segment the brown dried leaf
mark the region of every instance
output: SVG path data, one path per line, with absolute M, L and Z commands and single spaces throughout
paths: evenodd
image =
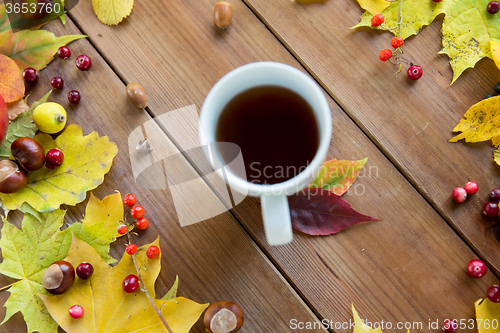
M 14 120 L 21 114 L 30 110 L 29 106 L 24 99 L 20 99 L 19 101 L 11 103 L 7 103 L 9 121 L 13 121 Z

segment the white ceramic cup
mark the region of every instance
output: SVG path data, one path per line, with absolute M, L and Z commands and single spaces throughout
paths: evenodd
M 330 144 L 332 133 L 332 120 L 329 105 L 320 87 L 309 76 L 294 68 L 284 64 L 273 62 L 257 62 L 242 66 L 228 73 L 215 84 L 207 96 L 201 109 L 199 128 L 200 141 L 202 146 L 208 145 L 216 141 L 216 130 L 220 114 L 228 102 L 238 94 L 251 88 L 264 85 L 272 85 L 287 88 L 295 92 L 304 98 L 312 108 L 317 122 L 319 133 L 319 146 L 315 156 L 308 166 L 300 173 L 287 181 L 270 185 L 265 185 L 250 183 L 231 172 L 229 168 L 216 169 L 217 173 L 234 189 L 242 194 L 261 198 L 261 204 L 263 220 L 267 240 L 270 245 L 282 245 L 291 242 L 293 238 L 290 211 L 287 196 L 298 192 L 309 185 L 316 175 L 327 153 Z M 207 153 L 206 149 L 207 158 L 213 166 L 217 165 L 213 159 L 222 160 L 220 153 L 216 152 Z

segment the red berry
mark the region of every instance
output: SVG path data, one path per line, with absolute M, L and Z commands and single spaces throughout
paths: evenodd
M 393 48 L 397 48 L 403 45 L 404 43 L 404 39 L 401 37 L 395 37 L 391 40 L 391 44 Z
M 51 80 L 51 84 L 53 88 L 58 89 L 62 89 L 64 82 L 62 78 L 60 77 L 55 77 Z
M 139 285 L 139 278 L 135 275 L 131 274 L 131 275 L 126 276 L 122 283 L 124 291 L 128 293 L 132 293 L 138 289 Z
M 127 194 L 124 198 L 124 204 L 129 207 L 131 207 L 136 204 L 137 200 L 135 196 L 132 194 Z
M 132 255 L 136 253 L 137 251 L 137 246 L 135 244 L 131 244 L 127 246 L 126 250 L 127 254 Z
M 84 310 L 82 306 L 78 305 L 74 305 L 70 307 L 69 312 L 69 313 L 71 317 L 76 319 L 81 318 L 84 314 Z
M 376 14 L 371 18 L 371 22 L 372 26 L 376 27 L 382 24 L 385 20 L 384 16 L 381 14 Z
M 454 320 L 446 319 L 443 324 L 443 331 L 449 333 L 454 333 L 457 331 L 458 327 L 458 322 L 455 318 Z
M 121 235 L 123 235 L 127 233 L 127 226 L 123 225 L 120 225 L 117 230 L 117 232 Z
M 476 182 L 470 181 L 465 184 L 464 188 L 466 191 L 468 195 L 472 195 L 476 193 L 478 190 L 478 184 Z
M 75 104 L 79 103 L 81 97 L 80 93 L 76 90 L 73 90 L 68 93 L 68 99 L 70 103 Z
M 467 274 L 471 277 L 476 278 L 480 278 L 484 276 L 487 272 L 487 267 L 484 262 L 478 259 L 473 259 L 468 262 L 467 269 Z
M 86 70 L 90 69 L 92 63 L 90 58 L 86 55 L 79 55 L 76 60 L 76 65 L 78 68 L 79 69 L 83 71 L 88 71 Z
M 65 46 L 63 46 L 59 48 L 57 52 L 58 56 L 62 59 L 66 59 L 70 57 L 71 56 L 71 52 L 69 48 Z
M 379 54 L 379 58 L 380 60 L 385 62 L 386 61 L 392 57 L 392 51 L 388 49 L 383 49 Z
M 139 205 L 135 205 L 131 210 L 131 216 L 136 219 L 139 219 L 144 217 L 145 211 L 143 207 Z
M 149 226 L 149 222 L 147 218 L 141 218 L 136 221 L 136 225 L 139 230 L 146 230 L 148 227 Z
M 492 1 L 488 3 L 487 8 L 488 13 L 492 14 L 496 14 L 500 9 L 500 3 L 497 1 Z
M 487 296 L 490 300 L 491 301 L 495 303 L 500 303 L 500 286 L 496 285 L 495 285 L 487 289 Z
M 158 258 L 160 253 L 160 249 L 157 246 L 153 245 L 151 246 L 150 246 L 146 252 L 147 257 L 150 259 L 154 259 Z
M 435 2 L 441 2 L 443 0 L 432 0 Z
M 407 72 L 408 77 L 413 80 L 417 80 L 422 77 L 423 72 L 422 68 L 420 66 L 416 65 L 411 65 L 413 66 L 410 66 Z
M 45 158 L 45 162 L 46 160 L 45 166 L 50 169 L 54 169 L 58 167 L 62 164 L 64 159 L 64 155 L 62 151 L 56 148 L 55 148 L 48 151 L 46 156 Z
M 499 208 L 497 203 L 493 202 L 488 202 L 483 205 L 483 214 L 488 217 L 492 218 L 496 217 L 499 213 Z
M 86 280 L 92 276 L 94 270 L 92 265 L 91 264 L 86 262 L 82 262 L 82 263 L 78 265 L 76 269 L 76 273 L 80 279 Z
M 35 83 L 37 82 L 39 78 L 39 74 L 37 70 L 33 68 L 26 68 L 23 72 L 22 74 L 24 79 L 27 83 Z
M 467 193 L 465 189 L 461 187 L 456 187 L 452 192 L 452 198 L 455 202 L 459 203 L 463 203 L 466 199 L 467 197 Z
M 490 192 L 489 197 L 490 201 L 495 202 L 499 202 L 500 198 L 500 190 L 499 188 L 495 188 Z

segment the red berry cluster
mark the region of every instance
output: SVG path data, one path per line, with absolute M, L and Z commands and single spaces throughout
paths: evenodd
M 144 217 L 145 213 L 143 206 L 137 204 L 137 199 L 135 195 L 131 194 L 127 194 L 123 199 L 124 205 L 131 208 L 130 213 L 133 218 L 137 220 L 135 223 L 138 229 L 142 230 L 146 230 L 149 225 L 148 219 Z M 132 274 L 125 277 L 122 284 L 124 291 L 128 293 L 132 293 L 136 291 L 139 287 L 140 278 Z M 155 259 L 159 257 L 160 253 L 160 249 L 157 246 L 153 245 L 146 250 L 146 256 L 150 259 Z M 136 244 L 129 244 L 126 248 L 126 253 L 130 255 L 135 255 L 139 249 Z M 125 224 L 119 226 L 117 230 L 119 234 L 123 235 L 128 232 L 128 226 Z
M 32 68 L 26 68 L 23 72 L 23 76 L 24 80 L 28 83 L 34 84 L 38 81 L 39 77 L 39 73 L 36 69 Z M 82 71 L 86 71 L 90 69 L 92 63 L 90 58 L 86 55 L 79 55 L 76 60 L 76 67 Z M 81 97 L 80 93 L 76 90 L 72 90 L 68 92 L 67 98 L 69 102 L 73 104 L 79 103 Z M 65 46 L 61 46 L 57 52 L 58 56 L 62 59 L 67 59 L 71 56 L 71 52 L 69 48 Z M 51 86 L 55 89 L 61 90 L 64 85 L 64 81 L 62 77 L 54 77 L 51 81 Z

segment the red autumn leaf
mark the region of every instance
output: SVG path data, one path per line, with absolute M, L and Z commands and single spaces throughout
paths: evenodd
M 313 236 L 320 235 L 328 235 L 337 233 L 349 227 L 362 222 L 376 221 L 378 219 L 358 213 L 346 202 L 336 195 L 329 191 L 317 188 L 308 188 L 295 195 L 288 198 L 291 214 L 292 225 L 294 229 Z
M 8 57 L 4 55 L 0 54 L 0 93 L 3 97 L 6 103 L 12 103 L 17 101 L 21 99 L 24 95 L 25 90 L 24 83 L 20 70 L 18 66 L 13 60 Z

